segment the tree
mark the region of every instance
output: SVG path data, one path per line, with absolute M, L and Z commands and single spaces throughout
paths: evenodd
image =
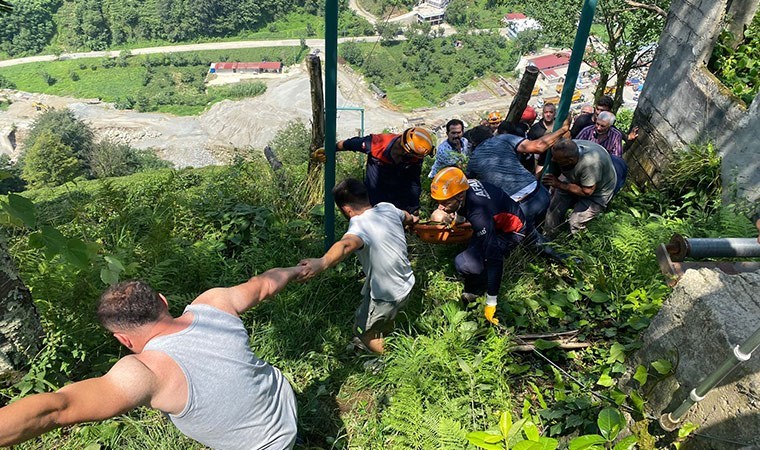
M 524 31 L 517 34 L 516 38 L 518 50 L 523 54 L 528 53 L 532 53 L 536 52 L 539 46 L 542 39 L 542 34 L 541 30 L 531 29 Z
M 364 57 L 363 53 L 361 49 L 357 43 L 353 41 L 349 41 L 340 45 L 340 53 L 343 58 L 349 63 L 355 66 L 362 66 L 364 62 Z
M 22 178 L 32 187 L 39 187 L 49 185 L 54 186 L 63 184 L 79 176 L 84 174 L 83 165 L 72 148 L 64 143 L 61 137 L 51 131 L 46 131 L 38 135 L 33 146 L 24 152 L 23 161 Z
M 655 49 L 653 44 L 657 42 L 664 26 L 665 18 L 662 14 L 669 6 L 670 0 L 646 0 L 638 3 L 628 0 L 603 0 L 600 4 L 598 14 L 605 27 L 608 39 L 606 52 L 591 51 L 587 60 L 598 62 L 597 67 L 600 73 L 600 80 L 595 91 L 595 98 L 601 97 L 610 78 L 615 80 L 615 89 L 613 111 L 617 111 L 623 103 L 623 91 L 631 70 L 645 66 L 651 62 Z
M 75 117 L 73 113 L 67 109 L 61 110 L 50 110 L 42 114 L 36 119 L 32 125 L 28 136 L 24 142 L 24 147 L 28 149 L 34 147 L 39 136 L 46 133 L 52 133 L 59 137 L 61 143 L 72 150 L 75 156 L 80 162 L 84 163 L 84 169 L 88 169 L 86 162 L 93 147 L 94 137 L 90 128 L 83 122 Z
M 276 154 L 280 161 L 287 165 L 296 165 L 306 162 L 308 158 L 308 151 L 311 141 L 311 132 L 302 121 L 289 121 L 285 127 L 277 132 L 274 138 L 269 144 Z
M 469 0 L 452 0 L 446 9 L 445 14 L 445 19 L 449 24 L 457 26 L 458 25 L 467 25 L 468 9 L 470 2 Z
M 381 37 L 381 43 L 385 45 L 389 45 L 396 42 L 397 37 L 401 30 L 400 26 L 395 23 L 383 23 L 377 22 L 376 27 L 377 32 Z
M 38 314 L 30 292 L 21 279 L 5 245 L 4 237 L 0 237 L 0 385 L 10 384 L 17 381 L 18 375 L 31 361 L 41 348 L 43 332 Z M 12 5 L 4 0 L 0 0 L 0 16 L 7 15 L 12 9 Z M 7 169 L 10 163 L 6 155 L 1 165 Z M 14 202 L 12 195 L 8 200 L 8 207 Z
M 595 65 L 600 74 L 600 78 L 594 98 L 599 98 L 603 93 L 608 81 L 614 79 L 616 87 L 613 110 L 616 111 L 623 102 L 623 88 L 631 70 L 646 65 L 653 55 L 654 49 L 653 45 L 661 34 L 670 0 L 600 0 L 596 10 L 595 21 L 604 25 L 605 35 L 601 39 L 607 41 L 604 50 L 599 50 L 591 46 L 587 51 L 584 60 Z M 576 34 L 581 2 L 570 0 L 561 0 L 552 3 L 549 9 L 543 0 L 526 0 L 526 12 L 541 22 L 545 40 L 552 46 L 570 47 Z
M 55 32 L 55 27 L 53 19 L 53 9 L 58 7 L 56 2 L 44 0 L 31 0 L 17 3 L 10 13 L 0 15 L 0 49 L 11 55 L 27 53 L 38 53 L 48 44 Z

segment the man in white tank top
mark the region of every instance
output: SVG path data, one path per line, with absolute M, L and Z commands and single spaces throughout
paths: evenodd
M 272 269 L 242 284 L 228 288 L 213 288 L 198 296 L 180 317 L 173 318 L 168 311 L 166 298 L 141 281 L 127 281 L 112 287 L 102 295 L 98 309 L 99 319 L 118 341 L 135 353 L 121 359 L 103 376 L 70 384 L 55 392 L 29 396 L 0 409 L 0 446 L 8 446 L 25 441 L 53 429 L 81 422 L 107 419 L 141 406 L 148 406 L 165 412 L 182 432 L 209 447 L 217 449 L 273 449 L 293 448 L 296 434 L 296 406 L 293 391 L 281 372 L 255 356 L 248 347 L 248 334 L 239 316 L 262 301 L 275 295 L 302 272 L 302 267 Z

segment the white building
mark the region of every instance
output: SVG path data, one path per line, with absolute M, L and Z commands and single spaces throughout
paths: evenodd
M 426 0 L 428 1 L 423 2 L 435 8 L 444 9 L 447 7 L 451 0 Z
M 418 23 L 423 23 L 427 22 L 434 26 L 443 23 L 444 20 L 445 10 L 440 8 L 430 6 L 429 4 L 423 4 L 416 8 L 416 15 Z
M 519 33 L 530 30 L 540 30 L 541 26 L 539 22 L 534 19 L 528 17 L 521 13 L 507 13 L 502 19 L 502 21 L 507 29 L 508 28 L 507 32 L 510 37 L 514 39 Z

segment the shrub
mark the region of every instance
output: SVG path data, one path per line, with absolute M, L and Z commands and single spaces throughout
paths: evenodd
M 62 110 L 49 110 L 38 116 L 30 128 L 29 134 L 24 142 L 24 147 L 27 148 L 34 146 L 37 139 L 40 135 L 46 132 L 53 133 L 60 137 L 63 144 L 71 148 L 79 160 L 84 160 L 89 152 L 93 142 L 93 134 L 90 128 L 83 122 L 75 117 L 73 113 L 67 109 Z
M 727 29 L 721 34 L 717 43 L 714 48 L 708 67 L 733 93 L 748 105 L 751 103 L 760 90 L 760 67 L 757 62 L 760 61 L 760 13 L 757 13 L 737 44 L 735 44 L 736 39 Z
M 311 135 L 310 131 L 302 121 L 289 121 L 286 127 L 278 131 L 274 138 L 270 143 L 272 149 L 283 164 L 297 165 L 305 162 L 308 160 Z
M 46 71 L 42 71 L 41 70 L 40 75 L 45 82 L 48 86 L 51 86 L 56 83 L 57 80 L 51 75 L 47 72 Z
M 112 58 L 111 58 L 107 56 L 101 60 L 101 66 L 106 69 L 111 68 L 116 66 L 116 61 Z
M 23 156 L 22 178 L 32 187 L 36 187 L 48 185 L 61 185 L 85 173 L 83 167 L 74 150 L 63 142 L 60 136 L 50 131 L 44 131 L 35 140 L 34 145 L 27 149 Z
M 10 80 L 4 76 L 0 74 L 0 89 L 16 89 L 16 85 Z

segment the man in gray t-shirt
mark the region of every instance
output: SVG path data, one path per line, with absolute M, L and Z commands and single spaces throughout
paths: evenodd
M 415 217 L 385 201 L 374 206 L 370 204 L 365 185 L 359 180 L 348 178 L 333 188 L 334 201 L 345 217 L 349 219 L 349 227 L 345 235 L 320 258 L 303 259 L 299 264 L 304 269 L 299 277 L 299 281 L 305 281 L 334 266 L 355 251 L 367 276 L 362 290 L 363 301 L 356 312 L 354 333 L 368 349 L 376 353 L 384 353 L 384 336 L 391 331 L 396 314 L 406 303 L 415 281 L 407 254 L 407 247 L 404 226 L 414 223 Z
M 571 208 L 573 209 L 568 220 L 571 233 L 575 233 L 585 228 L 585 224 L 604 211 L 615 192 L 617 176 L 610 156 L 604 148 L 597 144 L 589 141 L 562 139 L 553 148 L 551 161 L 558 170 L 555 174 L 544 175 L 543 183 L 555 191 L 549 206 L 544 226 L 546 233 L 552 235 L 556 233 L 558 227 L 563 223 L 566 211 Z M 560 171 L 564 179 L 557 177 Z

